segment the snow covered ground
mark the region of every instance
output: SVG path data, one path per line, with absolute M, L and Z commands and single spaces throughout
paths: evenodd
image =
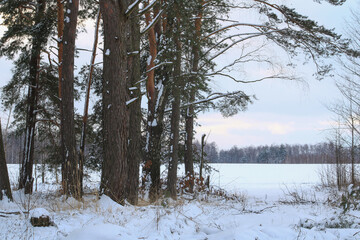
M 83 203 L 61 197 L 58 191 L 58 185 L 54 183 L 54 179 L 47 174 L 47 183 L 42 184 L 38 178 L 37 192 L 30 196 L 25 196 L 19 191 L 12 192 L 16 201 L 10 202 L 6 200 L 0 201 L 0 239 L 72 239 L 76 240 L 149 239 L 239 239 L 243 240 L 288 239 L 360 239 L 360 212 L 352 211 L 344 215 L 341 209 L 331 204 L 336 196 L 319 188 L 320 181 L 319 173 L 323 169 L 323 165 L 276 165 L 238 164 L 213 164 L 212 167 L 217 171 L 212 171 L 210 179 L 214 189 L 224 189 L 228 192 L 225 197 L 221 192 L 217 195 L 198 194 L 194 197 L 187 195 L 180 196 L 178 200 L 163 199 L 155 204 L 149 204 L 142 200 L 140 206 L 118 205 L 106 196 L 98 197 L 95 191 L 99 184 L 99 174 L 91 173 L 85 184 L 86 188 Z M 54 226 L 48 227 L 32 227 L 29 220 L 29 214 L 49 212 Z M 9 165 L 10 177 L 14 186 L 16 182 L 18 165 Z

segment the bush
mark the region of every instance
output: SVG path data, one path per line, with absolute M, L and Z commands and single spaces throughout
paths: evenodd
M 346 212 L 352 209 L 355 210 L 359 210 L 360 208 L 360 187 L 354 187 L 351 183 L 348 187 L 347 192 L 343 193 L 341 197 L 341 201 L 340 205 L 343 209 L 344 212 Z

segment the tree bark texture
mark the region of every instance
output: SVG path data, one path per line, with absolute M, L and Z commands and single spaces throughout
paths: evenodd
M 74 64 L 75 44 L 77 20 L 78 16 L 79 0 L 67 0 L 65 7 L 65 20 L 63 38 L 63 57 L 62 66 L 61 89 L 61 140 L 63 164 L 63 170 L 64 192 L 67 196 L 71 196 L 80 200 L 82 192 L 80 182 L 79 161 L 76 149 L 75 127 L 74 120 Z
M 8 171 L 7 167 L 6 160 L 4 145 L 2 133 L 1 122 L 0 120 L 0 200 L 4 199 L 3 198 L 3 192 L 4 192 L 8 199 L 12 200 L 12 196 L 9 178 Z
M 150 54 L 148 59 L 146 68 L 147 72 L 147 90 L 148 102 L 147 131 L 146 154 L 146 162 L 144 168 L 145 175 L 150 171 L 151 182 L 149 196 L 151 201 L 156 201 L 160 194 L 160 190 L 161 186 L 160 179 L 161 151 L 161 138 L 163 130 L 163 116 L 164 104 L 163 100 L 165 91 L 159 91 L 160 88 L 165 89 L 164 81 L 155 88 L 155 60 L 157 56 L 157 52 L 158 40 L 161 34 L 161 26 L 158 21 L 148 32 L 149 48 L 149 52 Z M 146 25 L 150 25 L 153 20 L 149 10 L 145 14 Z M 153 9 L 154 15 L 155 17 L 159 11 L 159 7 L 156 3 Z M 149 1 L 146 1 L 145 6 L 149 5 Z
M 164 124 L 163 122 L 166 103 L 169 97 L 169 93 L 168 89 L 166 85 L 158 84 L 162 86 L 163 90 L 159 91 L 159 90 L 156 91 L 156 95 L 159 100 L 159 104 L 156 112 L 149 112 L 148 119 L 147 133 L 146 154 L 146 163 L 144 167 L 146 171 L 150 171 L 151 182 L 149 196 L 152 202 L 156 201 L 160 195 L 161 183 L 160 179 L 161 175 L 160 169 L 161 163 L 161 141 L 163 132 Z M 169 75 L 164 74 L 164 83 L 168 82 Z
M 179 155 L 179 135 L 180 113 L 180 99 L 181 93 L 183 86 L 183 82 L 181 76 L 181 58 L 182 54 L 181 47 L 181 43 L 179 38 L 180 32 L 180 25 L 178 19 L 177 26 L 177 31 L 174 39 L 176 46 L 176 58 L 174 62 L 173 79 L 172 90 L 173 100 L 172 104 L 171 121 L 170 152 L 170 159 L 168 173 L 168 180 L 167 185 L 170 195 L 173 199 L 177 199 L 177 171 Z
M 194 106 L 190 105 L 187 110 L 185 119 L 186 125 L 186 139 L 185 143 L 186 147 L 185 152 L 185 157 L 184 161 L 185 165 L 185 171 L 186 175 L 189 180 L 189 191 L 193 193 L 194 179 L 193 156 L 193 149 L 194 127 Z M 197 72 L 200 58 L 200 39 L 201 33 L 203 12 L 202 9 L 205 2 L 204 0 L 199 0 L 201 7 L 199 11 L 195 20 L 195 31 L 194 42 L 192 52 L 193 59 L 192 60 L 192 72 Z M 197 79 L 194 75 L 190 80 L 191 88 L 189 101 L 194 103 L 195 99 L 196 89 L 194 85 Z
M 32 175 L 34 159 L 34 147 L 36 118 L 36 114 L 38 94 L 39 67 L 40 61 L 40 56 L 41 50 L 43 46 L 47 41 L 47 37 L 43 35 L 42 31 L 35 31 L 34 29 L 32 37 L 32 46 L 29 65 L 29 82 L 27 104 L 26 123 L 25 136 L 24 147 L 24 151 L 21 169 L 20 173 L 19 188 L 22 189 L 24 188 L 26 194 L 31 194 L 33 190 L 33 182 L 34 180 Z M 40 24 L 44 15 L 46 7 L 46 0 L 38 0 L 34 26 Z
M 101 13 L 103 17 L 104 45 L 103 68 L 103 126 L 104 158 L 101 181 L 101 192 L 105 194 L 118 203 L 123 203 L 126 197 L 126 187 L 128 179 L 128 168 L 127 157 L 129 116 L 126 103 L 129 98 L 128 94 L 126 74 L 127 68 L 126 26 L 126 20 L 125 13 L 127 5 L 125 0 L 114 1 L 105 0 L 101 0 L 100 5 Z
M 130 92 L 130 97 L 131 101 L 128 106 L 129 112 L 129 141 L 127 159 L 128 169 L 127 198 L 130 203 L 134 205 L 138 204 L 139 171 L 139 167 L 142 156 L 140 149 L 141 149 L 141 121 L 142 117 L 141 108 L 141 94 L 139 82 L 140 78 L 140 30 L 139 17 L 137 14 L 138 8 L 137 6 L 129 18 L 127 25 L 127 39 L 128 47 L 127 51 L 128 59 L 127 57 L 128 88 Z
M 60 100 L 61 98 L 61 84 L 62 70 L 62 66 L 63 46 L 63 40 L 62 42 L 64 27 L 64 6 L 62 0 L 57 0 L 57 24 L 58 46 L 58 64 L 59 64 L 58 68 L 59 84 L 58 82 L 59 88 L 58 86 L 59 94 L 58 92 Z
M 57 42 L 58 48 L 58 96 L 60 100 L 59 103 L 59 107 L 60 119 L 61 117 L 61 113 L 62 109 L 61 104 L 61 94 L 62 94 L 61 90 L 62 76 L 63 46 L 63 42 L 64 22 L 64 4 L 62 0 L 57 0 L 57 26 L 58 44 Z M 64 177 L 62 177 L 61 186 L 63 190 L 67 187 L 65 187 Z M 62 176 L 65 176 L 64 171 L 64 164 L 63 162 L 61 168 Z
M 156 97 L 155 96 L 155 69 L 154 71 L 155 64 L 154 60 L 155 61 L 157 54 L 157 43 L 154 26 L 148 31 L 148 35 L 149 45 L 150 55 L 148 59 L 146 68 L 147 74 L 147 82 L 146 89 L 147 87 L 148 104 L 148 108 L 150 112 L 154 112 L 156 111 L 155 106 Z M 150 16 L 150 11 L 149 11 L 145 13 L 146 24 L 149 25 L 152 21 L 151 14 Z M 148 0 L 145 6 L 145 8 L 148 4 Z

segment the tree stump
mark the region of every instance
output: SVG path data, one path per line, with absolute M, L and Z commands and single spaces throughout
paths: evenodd
M 42 208 L 37 208 L 30 211 L 30 221 L 33 227 L 47 227 L 52 225 L 51 220 L 50 222 L 49 212 L 46 210 Z

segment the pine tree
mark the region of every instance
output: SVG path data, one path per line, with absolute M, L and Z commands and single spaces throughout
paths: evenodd
M 78 18 L 79 0 L 68 0 L 65 5 L 64 30 L 62 38 L 63 44 L 63 55 L 61 65 L 62 65 L 61 80 L 61 144 L 62 148 L 64 193 L 77 199 L 80 199 L 82 194 L 81 185 L 78 153 L 76 149 L 74 114 L 74 64 L 75 48 L 76 30 Z
M 51 33 L 54 22 L 53 13 L 45 0 L 36 0 L 38 1 L 7 2 L 2 2 L 0 10 L 4 18 L 4 24 L 8 27 L 1 40 L 0 51 L 2 55 L 12 58 L 21 50 L 20 56 L 15 62 L 16 67 L 14 76 L 12 81 L 6 86 L 4 91 L 7 96 L 5 104 L 14 104 L 16 96 L 20 96 L 18 87 L 24 88 L 27 84 L 28 92 L 27 96 L 15 106 L 16 119 L 25 121 L 25 137 L 24 152 L 20 174 L 19 188 L 25 188 L 25 193 L 31 193 L 32 189 L 33 179 L 32 174 L 35 139 L 35 125 L 37 121 L 39 89 L 40 87 L 39 83 L 42 73 L 40 60 L 42 51 L 43 51 Z M 10 94 L 15 92 L 16 95 L 12 97 Z M 27 74 L 24 76 L 24 69 Z
M 4 199 L 3 198 L 3 194 L 4 192 L 8 199 L 12 200 L 12 196 L 9 178 L 6 162 L 5 152 L 3 138 L 2 134 L 1 121 L 0 124 L 0 200 Z
M 141 99 L 140 70 L 140 22 L 138 14 L 138 6 L 135 6 L 131 13 L 128 16 L 126 33 L 127 37 L 127 78 L 127 83 L 130 99 L 127 103 L 129 114 L 129 126 L 127 162 L 128 166 L 127 196 L 130 203 L 136 205 L 138 202 L 139 174 L 139 167 L 142 159 L 141 142 L 141 122 L 142 118 L 141 105 Z
M 123 203 L 126 197 L 126 188 L 128 176 L 128 166 L 127 159 L 129 116 L 126 103 L 129 99 L 128 92 L 127 76 L 126 72 L 127 68 L 126 24 L 127 20 L 125 13 L 129 5 L 126 0 L 114 1 L 100 0 L 100 6 L 101 12 L 103 19 L 104 42 L 103 69 L 103 115 L 104 161 L 102 166 L 101 187 L 101 192 L 107 195 L 116 202 Z

